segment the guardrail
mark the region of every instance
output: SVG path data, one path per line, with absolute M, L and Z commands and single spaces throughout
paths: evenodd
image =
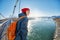
M 2 24 L 0 27 L 0 40 L 7 40 L 6 35 L 6 31 L 8 27 L 11 22 L 11 20 L 8 20 L 3 23 Z

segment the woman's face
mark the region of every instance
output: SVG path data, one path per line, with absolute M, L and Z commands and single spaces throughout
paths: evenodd
M 30 13 L 30 10 L 27 10 L 26 13 L 27 17 Z

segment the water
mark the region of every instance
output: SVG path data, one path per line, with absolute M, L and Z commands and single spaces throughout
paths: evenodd
M 55 21 L 54 23 L 53 19 L 49 18 L 37 18 L 34 20 L 29 20 L 29 21 L 28 25 L 29 23 L 28 27 L 28 40 L 52 40 L 54 35 L 55 29 Z

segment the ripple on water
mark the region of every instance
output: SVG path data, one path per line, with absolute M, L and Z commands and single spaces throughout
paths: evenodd
M 31 30 L 27 33 L 30 34 L 28 36 L 28 40 L 52 40 L 53 39 L 53 35 L 55 30 L 55 24 L 53 20 L 49 20 L 45 19 L 47 20 L 43 19 L 45 20 L 39 19 L 37 21 L 35 20 L 30 21 L 30 24 L 28 29 L 29 29 Z M 32 26 L 31 27 L 31 25 L 32 25 Z

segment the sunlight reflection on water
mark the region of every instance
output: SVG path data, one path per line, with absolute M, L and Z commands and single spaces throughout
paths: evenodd
M 52 19 L 44 18 L 37 18 L 34 20 L 29 20 L 28 25 L 28 40 L 52 40 L 55 29 L 55 23 Z

